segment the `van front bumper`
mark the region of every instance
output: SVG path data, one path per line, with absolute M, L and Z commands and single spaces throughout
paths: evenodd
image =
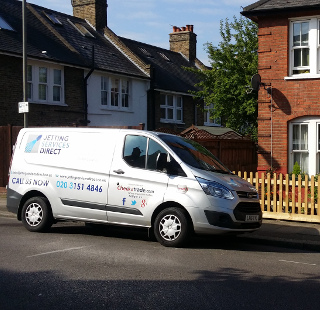
M 244 230 L 257 229 L 262 225 L 262 214 L 263 213 L 259 214 L 259 221 L 255 222 L 234 222 L 230 215 L 226 213 L 213 211 L 205 210 L 205 214 L 209 224 L 218 227 L 232 229 L 240 230 L 242 229 Z

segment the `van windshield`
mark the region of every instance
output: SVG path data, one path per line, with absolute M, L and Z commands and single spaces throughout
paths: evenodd
M 168 135 L 159 135 L 160 138 L 179 156 L 182 161 L 191 166 L 203 170 L 224 173 L 228 174 L 232 172 L 222 163 L 209 151 L 206 148 L 194 141 L 186 139 L 181 137 Z

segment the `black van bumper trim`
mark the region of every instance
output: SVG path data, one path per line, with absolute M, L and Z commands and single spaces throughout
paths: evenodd
M 61 199 L 62 203 L 65 205 L 78 207 L 92 209 L 99 210 L 103 210 L 105 211 L 106 209 L 104 204 L 97 204 L 89 202 L 74 200 L 65 199 Z
M 77 207 L 90 209 L 107 211 L 108 212 L 115 212 L 129 214 L 137 215 L 141 216 L 143 215 L 140 210 L 132 208 L 120 207 L 107 205 L 94 203 L 82 201 L 66 199 L 61 199 L 61 200 L 64 205 Z
M 131 208 L 120 207 L 112 206 L 107 205 L 106 208 L 107 211 L 110 212 L 126 213 L 127 214 L 139 215 L 141 216 L 143 215 L 140 210 Z

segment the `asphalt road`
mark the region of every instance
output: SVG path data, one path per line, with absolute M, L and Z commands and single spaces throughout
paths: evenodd
M 61 223 L 53 226 L 49 233 L 30 233 L 17 220 L 10 218 L 0 218 L 0 310 L 13 309 L 300 309 L 319 308 L 320 268 L 320 253 L 262 245 L 242 240 L 213 237 L 207 238 L 195 238 L 189 247 L 184 249 L 166 248 L 155 242 L 148 240 L 145 230 L 110 227 L 95 230 L 78 223 Z

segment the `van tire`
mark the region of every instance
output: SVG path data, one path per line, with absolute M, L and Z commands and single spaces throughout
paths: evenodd
M 21 216 L 22 222 L 26 229 L 33 232 L 43 232 L 48 230 L 52 226 L 53 222 L 53 218 L 49 202 L 46 198 L 38 196 L 40 197 L 33 197 L 27 200 L 23 206 Z
M 191 226 L 187 216 L 186 211 L 180 208 L 174 207 L 170 207 L 161 211 L 156 217 L 154 224 L 154 234 L 158 242 L 163 245 L 167 247 L 182 247 L 187 243 L 190 236 Z

